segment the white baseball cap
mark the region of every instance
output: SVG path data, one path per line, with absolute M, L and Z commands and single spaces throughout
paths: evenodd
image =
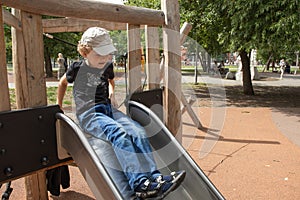
M 108 55 L 116 51 L 117 51 L 113 44 L 111 39 L 109 35 L 109 33 L 106 29 L 98 27 L 93 27 L 89 28 L 84 32 L 80 41 L 78 42 L 81 44 L 91 46 L 96 53 L 103 56 Z

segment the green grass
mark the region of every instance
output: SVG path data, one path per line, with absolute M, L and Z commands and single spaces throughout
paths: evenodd
M 47 90 L 47 95 L 48 105 L 56 104 L 57 91 L 57 87 L 48 87 Z M 64 97 L 63 105 L 66 106 L 71 106 L 72 104 L 72 92 L 73 88 L 72 86 L 68 86 Z
M 57 87 L 47 87 L 47 104 L 50 105 L 55 105 L 56 103 L 57 91 Z M 63 106 L 71 106 L 72 104 L 72 98 L 73 100 L 72 93 L 72 86 L 68 86 L 64 97 Z M 16 101 L 15 89 L 9 89 L 10 97 L 11 109 L 15 109 L 17 108 Z

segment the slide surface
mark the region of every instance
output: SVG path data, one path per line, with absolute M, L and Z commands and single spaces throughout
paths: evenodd
M 150 109 L 143 105 L 134 101 L 128 101 L 128 110 L 131 118 L 140 123 L 146 130 L 153 148 L 153 152 L 159 169 L 164 173 L 168 173 L 182 169 L 187 171 L 185 180 L 178 189 L 168 195 L 165 199 L 169 199 L 194 200 L 198 199 L 205 200 L 220 200 L 225 199 L 205 175 L 189 155 L 168 130 L 156 115 Z M 104 161 L 99 158 L 99 154 L 91 145 L 88 139 L 78 126 L 68 117 L 61 113 L 57 113 L 57 121 L 56 125 L 57 129 L 58 149 L 59 158 L 63 159 L 70 156 L 74 159 L 84 177 L 95 196 L 97 200 L 105 199 L 128 199 L 118 188 L 111 177 Z M 109 145 L 104 140 L 103 145 Z
M 178 189 L 168 195 L 165 199 L 197 200 L 220 200 L 225 199 L 190 156 L 182 146 L 175 138 L 156 115 L 147 107 L 134 101 L 129 101 L 128 106 L 129 114 L 133 120 L 137 121 L 145 128 L 154 151 L 153 152 L 159 168 L 162 172 L 167 173 L 173 171 L 182 170 L 182 169 L 186 171 L 186 178 Z

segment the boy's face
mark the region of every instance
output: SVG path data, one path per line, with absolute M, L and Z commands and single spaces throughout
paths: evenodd
M 88 60 L 90 67 L 99 68 L 103 68 L 106 62 L 111 61 L 112 59 L 112 55 L 108 55 L 104 56 L 98 54 L 93 50 L 87 54 L 86 57 Z

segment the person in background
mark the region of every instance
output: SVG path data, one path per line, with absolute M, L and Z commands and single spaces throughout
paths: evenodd
M 279 63 L 280 69 L 280 79 L 284 78 L 283 77 L 283 75 L 285 71 L 286 64 L 285 59 L 281 59 Z
M 63 75 L 65 72 L 65 58 L 64 60 L 63 55 L 62 53 L 58 53 L 57 64 L 58 64 L 58 68 L 57 77 L 59 81 L 60 79 Z

